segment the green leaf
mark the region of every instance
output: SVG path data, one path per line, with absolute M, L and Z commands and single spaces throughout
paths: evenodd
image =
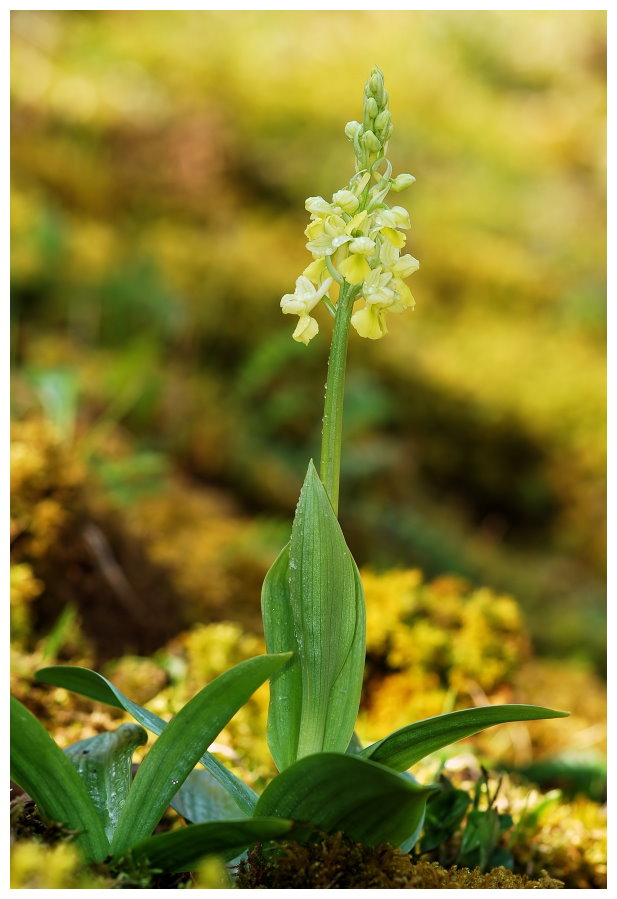
M 187 703 L 167 725 L 140 766 L 120 815 L 112 844 L 112 853 L 116 855 L 124 853 L 133 845 L 150 835 L 166 808 L 206 749 L 237 711 L 266 679 L 288 660 L 288 655 L 265 655 L 242 662 L 216 678 Z
M 158 716 L 128 699 L 122 692 L 103 676 L 89 669 L 76 666 L 54 666 L 39 670 L 35 677 L 41 682 L 64 688 L 119 709 L 127 710 L 141 725 L 159 736 L 168 723 Z M 210 772 L 217 781 L 230 793 L 244 813 L 251 815 L 257 799 L 257 794 L 230 771 L 210 753 L 206 752 L 199 760 Z
M 121 809 L 126 799 L 131 783 L 131 765 L 133 753 L 137 746 L 147 743 L 147 733 L 140 725 L 126 723 L 112 732 L 102 733 L 75 743 L 64 751 L 78 772 L 102 820 L 107 838 L 111 842 Z
M 267 652 L 274 653 L 293 651 L 293 659 L 271 678 L 267 731 L 268 744 L 273 758 L 279 770 L 283 770 L 295 761 L 302 706 L 302 689 L 301 668 L 298 662 L 299 648 L 295 635 L 289 595 L 289 543 L 281 552 L 266 575 L 262 589 L 262 614 Z
M 137 861 L 146 857 L 152 866 L 168 872 L 190 871 L 203 856 L 213 854 L 221 855 L 226 859 L 233 859 L 252 843 L 281 839 L 288 835 L 293 826 L 293 822 L 276 818 L 251 818 L 242 820 L 202 823 L 151 837 L 135 846 L 131 851 L 131 855 Z
M 488 727 L 499 724 L 520 721 L 566 717 L 569 713 L 535 706 L 520 704 L 504 704 L 456 711 L 429 718 L 404 727 L 363 750 L 361 756 L 381 763 L 398 771 L 404 771 L 431 753 L 450 744 L 479 732 Z
M 261 597 L 267 651 L 293 651 L 292 662 L 272 680 L 267 739 L 277 766 L 282 770 L 299 758 L 323 751 L 345 751 L 351 740 L 360 700 L 365 656 L 365 607 L 360 578 L 325 490 L 311 461 L 302 489 L 289 543 L 275 562 L 266 579 Z
M 231 820 L 248 817 L 229 793 L 212 775 L 208 770 L 196 769 L 191 771 L 184 783 L 172 800 L 171 804 L 175 811 L 192 823 L 202 823 L 214 821 Z
M 483 870 L 487 870 L 489 857 L 497 846 L 503 830 L 507 828 L 502 826 L 501 817 L 494 808 L 482 811 L 475 809 L 469 813 L 461 841 L 458 858 L 459 863 L 470 867 L 478 866 Z
M 27 375 L 37 394 L 45 414 L 62 439 L 69 440 L 73 435 L 77 418 L 77 404 L 79 388 L 77 376 L 73 369 L 32 369 L 27 369 Z
M 44 817 L 62 824 L 68 829 L 79 832 L 75 841 L 87 862 L 103 860 L 109 854 L 109 844 L 97 812 L 80 777 L 70 761 L 35 717 L 15 698 L 11 696 L 11 751 L 11 778 L 33 798 Z
M 343 831 L 354 839 L 369 845 L 389 842 L 398 845 L 416 833 L 423 819 L 427 797 L 437 788 L 433 786 L 422 786 L 413 780 L 380 765 L 353 755 L 325 753 L 303 758 L 277 776 L 267 787 L 255 806 L 255 816 L 275 816 L 308 823 L 327 832 Z
M 438 795 L 431 797 L 427 805 L 427 809 L 420 846 L 420 850 L 422 853 L 431 851 L 446 842 L 460 826 L 471 803 L 471 798 L 465 791 L 453 788 L 449 783 Z

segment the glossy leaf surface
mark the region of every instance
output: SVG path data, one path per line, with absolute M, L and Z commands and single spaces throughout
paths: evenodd
M 248 817 L 226 789 L 221 786 L 207 769 L 196 769 L 191 771 L 181 788 L 172 799 L 171 804 L 175 811 L 192 823 L 202 823 L 214 821 L 233 820 Z
M 301 667 L 299 663 L 299 648 L 295 634 L 290 602 L 289 581 L 289 543 L 279 555 L 266 575 L 262 589 L 262 615 L 267 651 L 273 653 L 293 651 L 293 659 L 273 676 L 270 683 L 270 695 L 267 726 L 267 739 L 272 756 L 280 772 L 292 764 L 296 757 L 302 707 L 302 688 Z
M 290 650 L 294 653 L 292 661 L 272 682 L 268 729 L 269 745 L 280 771 L 299 758 L 323 751 L 345 752 L 352 736 L 359 704 L 365 658 L 365 608 L 360 578 L 325 490 L 311 461 L 302 489 L 294 520 L 290 542 L 275 562 L 266 579 L 262 596 L 262 610 L 268 651 Z
M 371 745 L 362 751 L 361 756 L 381 763 L 397 771 L 404 771 L 431 753 L 459 740 L 498 724 L 541 719 L 566 717 L 569 713 L 536 706 L 520 704 L 506 704 L 497 706 L 491 706 L 455 711 L 419 721 L 402 728 L 382 740 Z
M 109 845 L 103 826 L 93 802 L 72 763 L 33 715 L 15 698 L 11 696 L 11 735 L 10 766 L 11 778 L 31 796 L 45 818 L 62 823 L 68 829 L 78 832 L 75 841 L 86 861 L 101 861 L 109 854 Z
M 255 815 L 289 818 L 299 822 L 307 822 L 327 832 L 343 831 L 354 839 L 369 845 L 387 842 L 399 845 L 416 833 L 424 815 L 427 798 L 435 788 L 424 786 L 383 766 L 356 756 L 333 753 L 324 753 L 303 758 L 277 776 L 267 787 L 256 805 Z
M 142 725 L 153 733 L 160 735 L 168 723 L 162 718 L 135 703 L 127 697 L 105 677 L 89 669 L 76 666 L 54 666 L 39 670 L 36 675 L 37 681 L 64 688 L 111 706 L 126 710 Z M 257 794 L 247 786 L 210 753 L 206 752 L 199 760 L 210 772 L 213 776 L 231 795 L 245 814 L 251 814 L 257 799 Z
M 147 858 L 152 866 L 168 872 L 179 872 L 191 870 L 203 856 L 211 854 L 221 855 L 226 859 L 232 859 L 254 842 L 264 842 L 286 837 L 293 826 L 293 822 L 276 818 L 251 818 L 235 821 L 212 822 L 194 825 L 151 837 L 135 846 L 130 852 L 135 860 Z
M 120 815 L 112 843 L 112 854 L 120 854 L 151 834 L 167 806 L 207 748 L 237 711 L 260 685 L 283 664 L 288 661 L 288 655 L 265 655 L 242 662 L 218 677 L 191 699 L 166 726 L 140 766 Z
M 131 783 L 131 764 L 134 750 L 147 742 L 147 732 L 138 724 L 123 724 L 115 731 L 102 733 L 78 742 L 64 750 L 83 782 L 104 826 L 107 839 L 111 842 L 121 809 L 126 799 Z

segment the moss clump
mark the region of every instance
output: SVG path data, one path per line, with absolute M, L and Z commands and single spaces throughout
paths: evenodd
M 433 862 L 413 862 L 409 856 L 386 844 L 375 847 L 369 847 L 351 840 L 341 833 L 332 835 L 322 835 L 317 841 L 307 844 L 286 842 L 273 851 L 257 845 L 239 865 L 237 872 L 237 887 L 251 889 L 298 889 L 302 888 L 323 889 L 381 888 L 389 889 L 555 889 L 563 887 L 562 883 L 543 874 L 535 881 L 524 875 L 517 875 L 501 867 L 484 874 L 478 869 L 456 868 L 446 869 Z
M 11 841 L 16 841 L 33 838 L 43 842 L 48 845 L 53 845 L 61 841 L 69 839 L 74 833 L 58 823 L 45 821 L 40 815 L 36 804 L 24 794 L 12 800 L 10 804 L 10 821 Z
M 166 889 L 184 888 L 192 881 L 189 873 L 167 874 L 152 866 L 147 861 L 135 862 L 129 857 L 112 864 L 103 862 L 92 865 L 85 865 L 78 850 L 71 842 L 77 831 L 69 831 L 60 823 L 44 820 L 33 801 L 24 794 L 11 801 L 10 827 L 11 831 L 11 889 L 44 889 L 101 888 L 118 889 L 141 888 Z M 170 829 L 178 817 L 168 813 L 156 829 L 157 833 Z
M 51 846 L 32 841 L 17 843 L 11 847 L 10 860 L 10 889 L 103 889 L 112 887 L 111 882 L 105 877 L 84 868 L 77 849 L 69 843 L 61 842 Z
M 425 583 L 419 570 L 407 570 L 378 573 L 363 569 L 362 578 L 367 602 L 367 670 L 360 730 L 373 737 L 403 726 L 410 721 L 440 714 L 455 702 L 462 707 L 476 701 L 478 692 L 490 695 L 512 681 L 514 673 L 529 653 L 529 643 L 517 603 L 511 597 L 498 594 L 486 588 L 473 590 L 459 578 L 444 577 Z

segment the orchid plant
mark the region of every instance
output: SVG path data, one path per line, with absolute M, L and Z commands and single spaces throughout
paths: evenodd
M 387 151 L 392 125 L 382 73 L 374 68 L 365 87 L 363 120 L 348 123 L 344 131 L 355 149 L 355 174 L 330 200 L 310 196 L 305 205 L 311 217 L 305 233 L 312 261 L 281 301 L 282 313 L 300 316 L 292 337 L 306 345 L 319 331 L 317 320 L 311 314 L 321 301 L 334 319 L 326 388 L 320 471 L 309 463 L 288 542 L 268 572 L 262 590 L 262 608 L 267 654 L 241 663 L 206 686 L 168 723 L 130 700 L 100 674 L 80 667 L 58 666 L 38 671 L 38 681 L 59 686 L 126 711 L 138 722 L 79 742 L 63 752 L 22 704 L 12 700 L 12 776 L 33 798 L 43 814 L 73 830 L 86 862 L 133 857 L 167 871 L 189 871 L 201 856 L 215 852 L 229 860 L 257 841 L 307 838 L 314 830 L 339 831 L 369 845 L 388 842 L 409 851 L 422 830 L 427 799 L 437 787 L 418 783 L 408 769 L 432 752 L 490 726 L 504 722 L 561 717 L 568 713 L 530 705 L 502 705 L 460 710 L 413 723 L 364 748 L 354 732 L 360 700 L 365 658 L 365 607 L 361 578 L 337 520 L 346 355 L 351 326 L 362 338 L 377 339 L 387 334 L 386 315 L 413 308 L 415 302 L 404 280 L 419 268 L 418 260 L 403 251 L 411 218 L 402 206 L 386 204 L 388 193 L 400 191 L 415 181 L 408 173 L 393 177 Z M 207 750 L 213 740 L 255 689 L 268 678 L 271 683 L 267 739 L 278 773 L 259 796 Z M 169 803 L 190 823 L 188 827 L 151 836 Z M 159 736 L 131 781 L 131 753 L 146 740 L 146 728 Z

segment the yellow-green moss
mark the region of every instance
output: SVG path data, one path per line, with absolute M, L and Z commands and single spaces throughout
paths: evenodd
M 11 490 L 12 498 L 11 521 L 11 540 L 19 540 L 19 555 L 31 558 L 41 558 L 59 536 L 68 519 L 80 505 L 80 488 L 85 476 L 84 467 L 79 460 L 56 435 L 50 424 L 40 418 L 11 422 Z
M 332 835 L 324 835 L 316 842 L 308 844 L 284 843 L 279 850 L 265 852 L 262 847 L 256 847 L 238 867 L 238 887 L 252 889 L 351 889 L 356 888 L 379 889 L 550 889 L 563 887 L 560 882 L 543 874 L 537 879 L 515 874 L 501 867 L 482 875 L 479 869 L 453 868 L 448 870 L 433 862 L 414 862 L 409 856 L 386 844 L 375 847 L 368 847 L 350 840 L 340 833 Z
M 470 680 L 486 691 L 492 690 L 509 677 L 523 658 L 528 654 L 529 647 L 518 605 L 512 597 L 496 593 L 486 588 L 472 590 L 459 578 L 443 577 L 426 584 L 418 571 L 394 571 L 378 574 L 364 569 L 362 575 L 367 605 L 367 652 L 383 661 L 389 670 L 420 670 L 437 674 L 442 685 L 465 691 Z
M 31 617 L 30 603 L 41 593 L 44 588 L 43 582 L 35 577 L 30 565 L 23 563 L 10 565 L 10 625 L 11 639 L 16 642 L 23 643 L 30 633 Z
M 112 885 L 107 877 L 94 874 L 83 866 L 77 849 L 67 841 L 51 846 L 32 841 L 18 843 L 11 847 L 10 858 L 10 868 L 11 872 L 10 885 L 11 889 L 105 889 Z

